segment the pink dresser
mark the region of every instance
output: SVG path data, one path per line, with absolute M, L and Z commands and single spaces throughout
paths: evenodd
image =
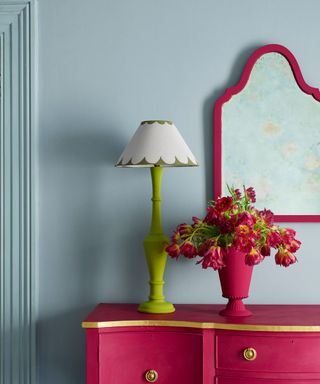
M 217 314 L 224 307 L 220 305 L 176 305 L 176 313 L 164 315 L 141 314 L 136 311 L 137 305 L 131 304 L 99 304 L 82 323 L 87 335 L 87 384 L 141 384 L 145 383 L 172 384 L 320 384 L 320 305 L 253 305 L 247 307 L 253 312 L 253 316 L 246 318 L 224 318 Z

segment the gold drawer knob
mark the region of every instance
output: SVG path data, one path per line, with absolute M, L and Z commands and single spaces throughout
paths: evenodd
M 145 374 L 145 378 L 147 382 L 153 383 L 157 381 L 158 377 L 158 373 L 154 370 L 148 370 Z
M 244 349 L 243 353 L 243 357 L 248 361 L 252 361 L 256 359 L 257 355 L 257 353 L 255 349 L 253 348 L 247 348 L 245 349 Z

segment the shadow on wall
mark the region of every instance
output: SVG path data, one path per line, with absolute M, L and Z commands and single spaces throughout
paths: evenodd
M 257 43 L 249 46 L 238 53 L 238 54 L 232 67 L 229 77 L 223 86 L 213 91 L 212 94 L 207 97 L 204 103 L 203 110 L 204 143 L 205 164 L 206 170 L 205 169 L 206 179 L 206 197 L 207 201 L 213 199 L 214 193 L 213 194 L 214 181 L 213 166 L 214 160 L 213 145 L 214 141 L 213 136 L 213 111 L 216 100 L 225 93 L 226 89 L 235 86 L 239 81 L 246 63 L 255 50 L 264 45 L 269 43 Z
M 100 125 L 71 122 L 66 117 L 64 124 L 58 125 L 60 129 L 52 130 L 53 134 L 49 138 L 44 158 L 46 163 L 44 167 L 51 177 L 52 186 L 46 186 L 49 195 L 45 200 L 52 204 L 48 212 L 49 217 L 42 231 L 45 237 L 44 243 L 51 246 L 52 257 L 58 257 L 58 261 L 53 272 L 62 279 L 66 277 L 66 271 L 59 274 L 60 265 L 71 266 L 69 283 L 74 284 L 72 288 L 81 291 L 85 303 L 90 297 L 90 292 L 96 292 L 100 289 L 94 285 L 98 283 L 96 278 L 105 266 L 109 241 L 110 223 L 114 214 L 111 210 L 107 200 L 107 194 L 112 185 L 112 174 L 115 162 L 123 149 L 125 140 L 121 140 L 117 128 L 112 124 Z M 69 281 L 62 281 L 61 284 L 67 287 Z M 60 250 L 60 256 L 56 255 Z
M 132 187 L 142 181 L 150 184 L 149 172 L 131 169 L 127 171 L 115 169 L 114 165 L 129 140 L 121 136 L 124 131 L 120 124 L 106 123 L 104 116 L 95 120 L 80 114 L 61 111 L 60 115 L 64 118 L 45 127 L 47 132 L 44 140 L 40 143 L 41 155 L 41 183 L 42 209 L 40 238 L 41 242 L 40 273 L 40 318 L 37 325 L 38 345 L 38 352 L 41 357 L 40 374 L 40 381 L 49 384 L 54 383 L 85 384 L 85 332 L 80 328 L 80 323 L 99 301 L 119 301 L 119 297 L 130 297 L 138 291 L 141 301 L 147 297 L 147 274 L 142 245 L 142 241 L 147 231 L 150 218 L 149 213 L 145 215 L 148 224 L 144 223 L 141 213 L 146 209 L 145 200 L 141 199 L 143 206 L 128 200 L 131 205 L 131 213 L 126 222 L 130 230 L 125 239 L 114 237 L 123 234 L 118 217 L 126 213 L 127 208 L 120 199 L 122 189 L 125 196 L 130 195 Z M 121 293 L 119 289 L 119 277 L 114 270 L 121 270 Z M 140 257 L 127 257 L 131 255 L 140 255 Z M 136 224 L 140 214 L 140 222 Z
M 45 340 L 45 346 L 42 345 L 38 352 L 41 353 L 40 382 L 49 383 L 59 383 L 82 384 L 86 384 L 85 353 L 86 355 L 85 340 L 85 330 L 81 328 L 81 321 L 84 317 L 93 307 L 87 306 L 65 312 L 61 314 L 42 319 L 37 328 L 37 340 Z
M 107 193 L 110 187 L 115 163 L 128 141 L 120 136 L 121 129 L 115 129 L 120 125 L 78 121 L 73 121 L 62 113 L 64 119 L 48 129 L 45 142 L 41 142 L 41 153 L 42 191 L 43 203 L 40 233 L 42 245 L 40 259 L 40 317 L 37 327 L 38 353 L 41 357 L 40 376 L 41 382 L 78 384 L 85 383 L 85 334 L 80 325 L 83 319 L 103 295 L 103 283 L 109 280 L 110 287 L 114 278 L 111 266 L 108 270 L 105 265 L 112 265 L 112 252 L 109 248 L 112 242 L 109 237 L 110 222 L 115 214 L 107 203 Z M 132 228 L 130 235 L 134 237 L 138 229 Z M 107 295 L 103 300 L 109 300 Z

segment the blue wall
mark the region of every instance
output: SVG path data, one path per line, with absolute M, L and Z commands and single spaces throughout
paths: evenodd
M 139 302 L 147 297 L 147 272 L 142 249 L 142 239 L 147 233 L 150 220 L 150 177 L 147 169 L 114 169 L 114 164 L 141 120 L 158 118 L 173 120 L 201 164 L 197 169 L 169 169 L 164 171 L 163 188 L 163 217 L 165 231 L 169 234 L 177 223 L 190 220 L 192 215 L 203 216 L 207 199 L 212 197 L 212 110 L 215 101 L 225 88 L 236 83 L 246 61 L 257 47 L 269 43 L 279 43 L 286 46 L 295 54 L 307 82 L 313 86 L 320 85 L 319 15 L 320 11 L 319 1 L 210 0 L 117 0 L 39 0 L 39 132 L 40 136 L 39 277 L 39 306 L 38 347 L 41 384 L 85 384 L 85 339 L 79 323 L 97 302 Z M 316 243 L 320 225 L 304 223 L 292 226 L 298 230 L 299 237 L 303 242 L 298 264 L 289 269 L 277 268 L 270 259 L 255 268 L 249 303 L 318 303 L 320 295 L 318 247 Z M 216 272 L 202 270 L 192 262 L 168 260 L 166 274 L 166 296 L 175 302 L 217 303 L 222 301 Z M 290 183 L 288 177 L 288 193 L 292 193 Z

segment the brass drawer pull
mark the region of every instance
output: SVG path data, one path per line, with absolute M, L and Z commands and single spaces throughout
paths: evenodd
M 157 381 L 158 377 L 158 373 L 154 370 L 148 370 L 145 374 L 145 378 L 147 382 L 153 383 Z
M 247 348 L 243 350 L 243 357 L 248 361 L 252 361 L 256 359 L 257 355 L 257 353 L 255 349 L 253 348 Z

